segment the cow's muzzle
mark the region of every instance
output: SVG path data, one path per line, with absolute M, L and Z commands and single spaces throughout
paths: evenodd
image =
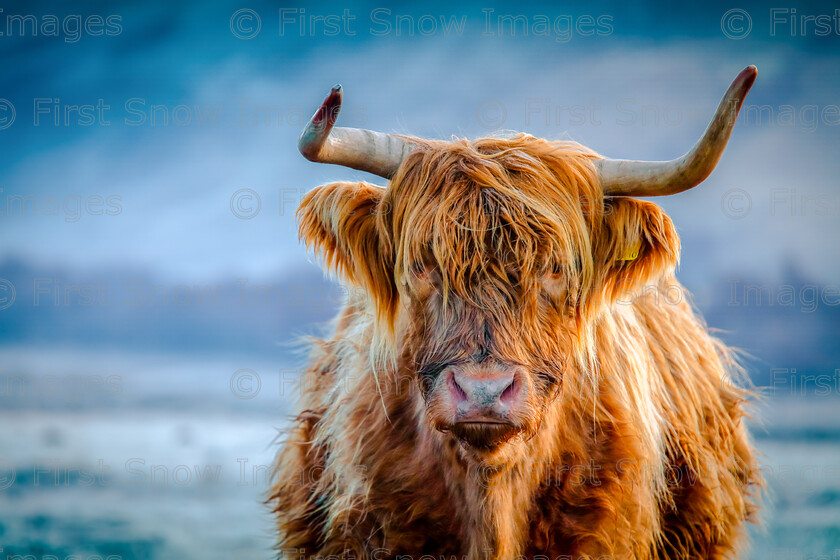
M 524 430 L 518 420 L 522 408 L 528 405 L 528 383 L 525 371 L 520 368 L 498 365 L 469 363 L 447 367 L 443 372 L 440 400 L 447 421 L 442 428 L 449 432 L 465 444 L 480 449 L 491 449 L 509 440 Z
M 446 371 L 446 382 L 455 411 L 457 423 L 508 423 L 512 411 L 522 400 L 524 386 L 521 373 L 516 368 L 490 367 L 453 367 Z

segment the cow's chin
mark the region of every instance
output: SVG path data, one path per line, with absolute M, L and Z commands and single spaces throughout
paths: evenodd
M 432 426 L 444 440 L 449 440 L 459 449 L 461 458 L 477 464 L 485 464 L 492 463 L 503 464 L 514 459 L 520 455 L 519 448 L 532 436 L 532 431 L 527 425 L 508 422 L 439 422 L 432 421 Z
M 460 443 L 466 450 L 478 455 L 495 454 L 503 447 L 518 439 L 524 428 L 511 423 L 471 422 L 458 422 L 447 427 L 446 431 Z

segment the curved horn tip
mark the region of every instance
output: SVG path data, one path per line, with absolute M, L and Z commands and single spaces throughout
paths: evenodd
M 336 84 L 332 88 L 330 93 L 324 101 L 321 107 L 312 120 L 314 125 L 321 125 L 322 118 L 327 117 L 327 126 L 332 127 L 337 119 L 341 107 L 343 96 L 343 91 L 340 84 Z
M 752 86 L 756 79 L 757 75 L 757 67 L 753 65 L 750 65 L 740 72 L 735 81 L 740 84 L 747 90 Z
M 340 111 L 343 97 L 341 85 L 337 85 L 332 88 L 330 92 L 313 116 L 307 126 L 307 129 L 313 128 L 319 133 L 326 130 L 326 131 L 334 125 Z
M 319 162 L 320 151 L 336 121 L 341 108 L 342 100 L 342 88 L 340 84 L 336 84 L 312 117 L 301 133 L 298 142 L 298 147 L 301 154 L 310 161 Z
M 343 95 L 343 90 L 341 84 L 335 84 L 331 89 L 329 94 L 322 105 L 322 106 L 331 108 L 336 105 L 340 107 L 342 101 Z
M 750 65 L 742 70 L 733 81 L 724 96 L 721 103 L 732 103 L 728 106 L 734 111 L 729 115 L 733 124 L 749 91 L 757 78 L 757 69 L 754 65 Z

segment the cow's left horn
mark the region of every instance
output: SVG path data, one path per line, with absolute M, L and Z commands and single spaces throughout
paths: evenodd
M 309 161 L 336 164 L 368 172 L 390 180 L 402 161 L 416 146 L 405 137 L 362 129 L 337 127 L 333 127 L 341 107 L 342 97 L 342 89 L 340 85 L 336 85 L 301 133 L 298 143 L 299 150 Z
M 719 105 L 713 119 L 702 137 L 689 152 L 679 158 L 664 162 L 638 161 L 605 159 L 595 160 L 604 194 L 608 195 L 647 196 L 655 196 L 675 194 L 692 188 L 707 178 L 716 166 L 727 144 L 745 96 L 754 82 L 757 75 L 756 66 L 749 66 L 740 73 L 730 86 Z

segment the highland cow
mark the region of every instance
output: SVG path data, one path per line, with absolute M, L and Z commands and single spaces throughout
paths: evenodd
M 526 135 L 445 142 L 334 127 L 343 94 L 337 85 L 301 135 L 300 150 L 309 159 L 368 171 L 390 180 L 385 188 L 364 182 L 327 184 L 307 193 L 298 211 L 300 235 L 351 288 L 330 336 L 313 344 L 311 363 L 303 374 L 297 414 L 278 456 L 270 500 L 277 515 L 281 556 L 297 557 L 513 559 L 518 558 L 708 559 L 724 557 L 738 550 L 745 538 L 745 522 L 755 521 L 763 482 L 745 424 L 745 404 L 752 392 L 732 382 L 739 369 L 730 349 L 711 335 L 673 274 L 681 247 L 673 223 L 657 205 L 636 198 L 678 193 L 703 182 L 721 157 L 743 100 L 757 73 L 749 66 L 732 83 L 703 137 L 687 155 L 669 162 L 611 161 L 573 142 L 552 142 Z

